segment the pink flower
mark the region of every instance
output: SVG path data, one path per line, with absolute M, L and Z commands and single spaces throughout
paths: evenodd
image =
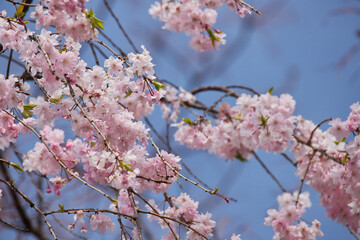
M 49 181 L 53 183 L 53 190 L 56 195 L 60 195 L 60 191 L 63 186 L 65 186 L 65 179 L 63 179 L 59 176 L 58 176 L 54 178 L 50 178 Z
M 245 18 L 246 14 L 247 14 L 251 15 L 251 11 L 248 7 L 244 6 L 242 6 L 237 12 L 241 18 Z
M 333 126 L 328 129 L 329 133 L 330 133 L 336 137 L 337 141 L 341 141 L 342 139 L 347 137 L 350 136 L 350 133 L 347 127 L 347 126 L 346 122 L 342 122 L 340 118 L 336 118 L 335 120 L 330 121 L 329 125 Z
M 111 232 L 115 229 L 115 225 L 108 216 L 102 213 L 97 213 L 99 214 L 91 215 L 90 220 L 91 230 L 96 231 L 94 230 L 98 230 L 101 233 L 105 233 L 109 230 Z
M 235 234 L 234 232 L 231 238 L 231 240 L 241 240 L 240 235 L 239 233 L 239 235 L 235 235 Z

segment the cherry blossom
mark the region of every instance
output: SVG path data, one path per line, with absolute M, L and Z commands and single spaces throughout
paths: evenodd
M 90 220 L 91 230 L 95 231 L 96 230 L 100 232 L 101 233 L 106 233 L 107 231 L 111 232 L 114 231 L 115 227 L 115 223 L 112 222 L 110 218 L 106 215 L 102 213 L 98 213 L 98 214 L 91 215 Z

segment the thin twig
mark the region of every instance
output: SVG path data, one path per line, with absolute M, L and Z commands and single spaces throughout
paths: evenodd
M 99 62 L 96 52 L 94 48 L 94 46 L 92 42 L 91 41 L 87 41 L 87 42 L 89 45 L 95 60 L 96 65 L 100 66 L 98 65 L 100 65 Z
M 303 184 L 305 180 L 307 174 L 310 168 L 310 167 L 312 160 L 316 153 L 316 151 L 313 151 L 313 153 L 309 159 L 309 162 L 306 169 L 304 174 L 302 178 L 301 177 L 301 182 L 299 187 L 297 197 L 295 203 L 295 205 L 296 207 L 299 201 L 299 198 L 302 190 Z
M 165 140 L 156 129 L 152 124 L 147 117 L 144 117 L 145 122 L 147 123 L 150 128 L 155 134 L 161 142 L 165 145 L 167 145 L 167 142 Z
M 112 214 L 121 216 L 131 220 L 134 220 L 134 217 L 130 215 L 124 214 L 106 209 L 85 208 L 81 209 L 83 208 L 76 209 L 78 208 L 73 208 L 71 209 L 65 209 L 53 211 L 45 212 L 44 213 L 45 216 L 60 213 L 76 214 L 77 211 L 89 212 L 98 213 L 110 213 Z
M 138 215 L 137 207 L 136 206 L 133 195 L 133 189 L 130 187 L 131 188 L 127 189 L 129 199 L 134 212 L 134 219 L 136 223 L 136 230 L 138 234 L 139 240 L 141 240 L 143 239 L 142 234 L 142 230 Z
M 314 134 L 317 129 L 324 123 L 328 121 L 331 121 L 332 119 L 333 118 L 330 118 L 326 119 L 322 121 L 318 124 L 316 126 L 312 131 L 309 138 L 307 142 L 308 145 L 311 145 L 311 142 Z
M 203 118 L 205 118 L 207 113 L 215 108 L 225 97 L 229 96 L 234 92 L 230 91 L 228 92 L 222 96 L 212 104 L 209 108 L 205 110 L 203 114 Z
M 106 40 L 110 42 L 110 44 L 114 47 L 120 52 L 123 57 L 126 57 L 127 56 L 125 52 L 117 45 L 114 42 L 111 38 L 106 35 L 103 31 L 99 31 L 100 35 L 102 35 Z
M 247 3 L 242 0 L 234 0 L 240 3 L 241 4 L 245 5 L 246 6 L 259 15 L 262 15 L 262 13 L 254 8 L 253 6 Z
M 352 235 L 357 239 L 355 240 L 360 240 L 360 238 L 356 232 L 349 226 L 347 224 L 347 227 Z
M 57 240 L 58 239 L 54 231 L 52 226 L 48 221 L 45 215 L 44 216 L 44 212 L 37 207 L 34 202 L 33 202 L 22 192 L 11 183 L 2 179 L 0 179 L 0 181 L 6 184 L 13 190 L 21 196 L 25 201 L 29 203 L 30 207 L 35 209 L 43 218 L 44 221 L 48 227 L 49 230 L 54 239 L 55 240 Z
M 13 49 L 11 49 L 9 55 L 9 56 L 6 72 L 6 79 L 10 78 L 9 77 L 10 71 L 10 66 L 12 61 Z
M 133 191 L 134 194 L 138 197 L 153 210 L 156 214 L 160 215 L 156 209 L 157 208 L 155 208 L 145 199 L 139 194 L 137 192 Z M 164 218 L 163 217 L 164 222 L 165 222 L 172 233 L 175 239 L 178 240 L 178 238 L 176 234 L 172 228 L 169 222 Z M 138 211 L 139 213 L 139 208 Z
M 11 223 L 9 223 L 4 220 L 0 218 L 0 222 L 8 226 L 9 227 L 13 228 L 19 231 L 27 232 L 31 231 L 30 230 L 26 228 L 22 228 Z
M 218 91 L 228 93 L 230 92 L 229 96 L 234 96 L 232 97 L 238 98 L 239 96 L 238 94 L 232 91 L 227 87 L 223 86 L 202 86 L 204 87 L 199 87 L 191 91 L 192 96 L 193 95 L 196 95 L 198 93 L 208 91 Z
M 297 166 L 297 162 L 290 158 L 287 154 L 283 153 L 281 153 L 282 156 L 289 161 L 292 165 L 296 167 Z
M 180 173 L 175 169 L 166 161 L 164 157 L 161 153 L 160 150 L 155 143 L 152 138 L 148 133 L 147 136 L 150 141 L 151 141 L 152 145 L 156 150 L 160 158 L 164 163 L 167 166 L 176 174 L 186 181 L 191 183 L 196 186 L 208 193 L 217 195 L 225 199 L 228 203 L 229 199 L 222 195 L 218 193 L 214 190 L 210 190 L 204 187 L 198 183 L 191 180 L 187 178 Z
M 189 224 L 183 222 L 174 218 L 167 216 L 155 213 L 155 212 L 146 211 L 139 209 L 138 208 L 138 212 L 141 213 L 156 216 L 164 220 L 165 219 L 167 219 L 178 223 L 193 231 L 205 239 L 210 240 L 210 239 L 206 237 L 206 236 L 195 229 Z
M 260 164 L 264 169 L 276 183 L 283 192 L 288 192 L 282 185 L 280 182 L 272 173 L 263 162 L 255 152 L 253 152 L 253 154 L 255 158 Z
M 11 3 L 21 5 L 31 7 L 35 7 L 39 5 L 37 4 L 31 4 L 22 2 L 18 2 L 13 0 L 5 0 Z
M 334 157 L 327 154 L 326 150 L 318 149 L 313 146 L 310 144 L 308 144 L 308 142 L 301 139 L 296 135 L 295 134 L 293 135 L 297 142 L 305 145 L 309 147 L 314 151 L 316 151 L 320 153 L 330 159 L 331 159 L 337 163 L 342 164 L 340 165 L 344 165 L 344 163 L 339 159 Z
M 104 0 L 104 3 L 106 7 L 110 13 L 112 17 L 113 17 L 117 24 L 120 29 L 131 46 L 132 46 L 136 53 L 140 53 L 139 52 L 132 41 L 128 35 L 125 30 L 120 23 L 119 19 L 116 16 L 112 10 L 112 9 L 109 5 L 107 1 L 108 0 Z

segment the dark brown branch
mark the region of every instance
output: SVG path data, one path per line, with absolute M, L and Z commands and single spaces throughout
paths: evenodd
M 13 49 L 11 49 L 10 52 L 7 66 L 6 75 L 6 79 L 10 78 L 9 77 L 10 71 L 10 66 L 12 61 Z

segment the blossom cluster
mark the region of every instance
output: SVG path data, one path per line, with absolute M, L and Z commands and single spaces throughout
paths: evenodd
M 218 116 L 214 124 L 203 118 L 193 121 L 189 119 L 184 119 L 179 123 L 172 125 L 178 127 L 174 137 L 182 144 L 186 143 L 189 148 L 204 149 L 219 156 L 229 159 L 237 158 L 241 160 L 249 159 L 258 148 L 267 151 L 283 153 L 292 144 L 291 151 L 297 161 L 297 168 L 296 175 L 303 179 L 321 194 L 321 204 L 325 207 L 328 216 L 349 227 L 355 232 L 360 232 L 360 221 L 358 216 L 360 212 L 360 184 L 360 151 L 360 139 L 359 135 L 360 129 L 360 104 L 356 103 L 351 106 L 351 112 L 347 120 L 343 122 L 338 118 L 329 122 L 331 126 L 327 131 L 323 132 L 310 121 L 306 120 L 299 116 L 292 115 L 296 103 L 289 95 L 273 96 L 268 93 L 257 96 L 242 94 L 237 100 L 235 106 L 231 107 L 226 103 L 221 105 L 217 111 Z M 353 135 L 353 140 L 349 137 Z
M 96 36 L 97 32 L 93 26 L 90 18 L 86 16 L 87 11 L 84 6 L 88 0 L 41 0 L 40 2 L 45 5 L 37 5 L 35 9 L 29 16 L 36 19 L 36 26 L 39 30 L 40 27 L 48 28 L 51 26 L 55 26 L 56 29 L 60 34 L 68 36 L 76 40 L 86 41 Z
M 131 188 L 139 192 L 150 190 L 157 192 L 165 192 L 177 178 L 177 174 L 181 169 L 179 157 L 162 150 L 156 157 L 150 157 L 147 148 L 147 135 L 149 131 L 140 119 L 152 112 L 154 104 L 159 103 L 164 94 L 163 85 L 155 81 L 154 65 L 149 52 L 143 45 L 141 53 L 129 53 L 126 58 L 110 57 L 104 61 L 104 67 L 100 66 L 89 67 L 79 56 L 81 45 L 78 41 L 87 35 L 80 31 L 79 36 L 74 36 L 67 29 L 63 29 L 65 38 L 44 29 L 36 36 L 20 21 L 6 18 L 6 12 L 2 11 L 0 21 L 0 43 L 6 49 L 16 50 L 24 62 L 28 71 L 40 86 L 44 96 L 29 97 L 30 86 L 23 83 L 19 77 L 0 75 L 1 92 L 0 101 L 1 110 L 10 111 L 0 113 L 0 148 L 4 149 L 17 139 L 19 133 L 29 134 L 31 129 L 38 132 L 40 140 L 24 157 L 23 167 L 25 171 L 39 171 L 42 175 L 53 176 L 49 180 L 52 186 L 52 191 L 49 186 L 46 191 L 60 195 L 70 178 L 62 176 L 64 167 L 74 175 L 84 179 L 91 183 L 99 183 L 119 190 L 118 202 L 120 211 L 128 212 L 124 206 L 130 206 L 128 199 L 124 195 L 124 189 Z M 45 27 L 53 24 L 60 28 L 64 27 L 54 23 L 62 22 L 55 18 L 69 13 L 67 21 L 74 23 L 81 20 L 83 16 L 83 1 L 45 1 L 46 7 L 38 6 L 32 16 L 38 18 L 37 25 Z M 114 226 L 110 224 L 106 215 L 99 214 L 91 216 L 91 229 L 106 232 L 106 228 L 113 230 Z M 79 138 L 65 140 L 64 130 L 54 128 L 56 118 L 69 121 L 75 134 Z M 16 123 L 12 113 L 19 113 L 20 122 Z M 85 170 L 83 175 L 77 172 L 80 166 Z
M 291 150 L 298 162 L 296 174 L 301 178 L 305 178 L 308 184 L 309 184 L 320 193 L 321 203 L 326 209 L 326 214 L 333 219 L 352 228 L 354 232 L 360 232 L 360 218 L 359 220 L 360 207 L 359 201 L 360 183 L 360 139 L 359 135 L 360 119 L 360 106 L 358 102 L 351 106 L 351 112 L 345 122 L 341 122 L 338 118 L 330 122 L 331 127 L 323 133 L 319 128 L 311 135 L 311 133 L 316 126 L 311 122 L 303 119 L 299 117 L 298 126 L 299 131 L 294 135 L 301 139 L 306 141 L 311 138 L 311 147 L 306 145 L 294 142 Z M 351 133 L 354 135 L 353 139 L 345 140 Z
M 285 239 L 298 240 L 316 239 L 316 237 L 324 236 L 320 229 L 320 223 L 317 219 L 313 221 L 310 227 L 303 221 L 300 221 L 301 216 L 305 213 L 305 209 L 310 207 L 311 203 L 309 199 L 309 193 L 305 192 L 300 194 L 299 195 L 297 191 L 292 194 L 288 193 L 284 193 L 277 198 L 279 206 L 279 210 L 271 209 L 267 211 L 268 217 L 265 218 L 265 225 L 270 225 L 273 227 L 275 234 L 273 238 L 275 240 Z M 293 225 L 295 221 L 298 224 Z
M 148 11 L 155 18 L 160 18 L 158 19 L 166 24 L 162 27 L 165 29 L 172 30 L 176 32 L 185 32 L 186 35 L 190 35 L 191 39 L 189 44 L 196 52 L 208 51 L 212 49 L 218 49 L 220 45 L 224 45 L 226 42 L 224 38 L 226 34 L 212 27 L 216 23 L 217 14 L 216 9 L 223 5 L 224 3 L 228 3 L 232 7 L 239 5 L 238 1 L 230 0 L 189 0 L 177 1 L 163 0 L 160 2 L 155 2 Z M 240 4 L 240 9 L 238 6 L 238 12 L 241 17 L 244 17 L 246 13 L 251 13 L 248 8 Z
M 180 110 L 181 104 L 188 103 L 193 103 L 196 101 L 196 97 L 182 88 L 177 89 L 173 87 L 167 87 L 166 90 L 166 101 L 164 101 L 161 105 L 161 109 L 163 113 L 162 117 L 168 121 L 172 122 L 176 122 L 178 119 L 180 112 Z
M 268 94 L 251 96 L 247 94 L 243 94 L 238 98 L 235 106 L 231 107 L 227 104 L 220 105 L 219 118 L 212 124 L 205 120 L 189 122 L 184 120 L 177 124 L 173 124 L 178 128 L 174 136 L 182 144 L 186 143 L 188 147 L 199 149 L 207 149 L 209 152 L 228 159 L 238 158 L 242 160 L 251 158 L 253 152 L 259 148 L 263 150 L 275 152 L 283 152 L 289 147 L 289 143 L 292 138 L 292 134 L 295 128 L 295 119 L 292 115 L 295 106 L 295 102 L 290 95 L 284 94 L 279 97 Z
M 186 222 L 191 228 L 187 228 L 187 233 L 186 235 L 187 239 L 193 239 L 198 240 L 203 239 L 202 235 L 206 237 L 210 237 L 213 236 L 212 231 L 216 223 L 212 220 L 210 220 L 212 214 L 208 213 L 204 214 L 198 212 L 198 202 L 193 201 L 187 193 L 181 193 L 179 197 L 172 197 L 171 200 L 174 206 L 170 206 L 165 210 L 161 210 L 157 208 L 153 209 L 151 206 L 147 206 L 148 210 L 157 213 L 164 214 L 172 218 L 181 220 Z M 163 228 L 167 228 L 171 227 L 174 232 L 178 232 L 175 222 L 166 222 L 163 220 L 152 215 L 148 215 L 148 219 L 152 220 L 156 220 L 160 223 Z M 162 239 L 173 239 L 173 233 L 169 230 L 168 234 Z M 151 205 L 154 206 L 156 201 L 150 200 Z

